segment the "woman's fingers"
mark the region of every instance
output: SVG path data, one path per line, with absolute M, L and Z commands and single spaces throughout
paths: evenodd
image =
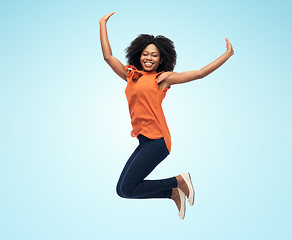
M 116 12 L 112 12 L 108 14 L 106 16 L 107 20 L 108 19 Z
M 110 12 L 112 13 L 106 14 L 103 18 L 102 16 L 99 20 L 99 22 L 105 21 L 106 23 L 108 20 L 115 12 Z
M 225 37 L 227 50 L 229 52 L 232 54 L 234 53 L 232 46 L 228 39 Z
M 226 43 L 228 46 L 230 44 L 229 40 L 225 37 Z

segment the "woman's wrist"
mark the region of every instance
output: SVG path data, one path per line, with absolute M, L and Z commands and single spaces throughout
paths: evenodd
M 229 58 L 235 53 L 232 51 L 227 50 L 225 53 L 228 57 Z
M 106 24 L 106 21 L 103 19 L 99 19 L 99 23 L 102 24 Z

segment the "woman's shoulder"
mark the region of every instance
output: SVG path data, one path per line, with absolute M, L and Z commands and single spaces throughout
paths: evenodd
M 161 72 L 157 77 L 157 82 L 158 84 L 163 81 L 165 81 L 168 77 L 174 73 L 175 72 L 167 71 L 165 72 Z

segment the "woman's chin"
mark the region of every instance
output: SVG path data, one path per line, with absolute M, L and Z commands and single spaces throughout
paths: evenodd
M 144 66 L 143 69 L 143 71 L 148 72 L 154 71 L 157 70 L 153 68 L 155 67 L 148 67 Z

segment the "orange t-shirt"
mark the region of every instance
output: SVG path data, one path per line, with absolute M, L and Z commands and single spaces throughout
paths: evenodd
M 165 142 L 167 148 L 170 154 L 171 148 L 171 136 L 167 124 L 163 111 L 162 106 L 162 102 L 165 97 L 167 91 L 170 87 L 166 88 L 161 91 L 158 87 L 157 80 L 157 76 L 164 72 L 157 73 L 156 71 L 146 72 L 142 71 L 138 71 L 136 67 L 132 65 L 126 65 L 125 68 L 127 71 L 127 85 L 125 89 L 125 92 L 128 103 L 131 122 L 133 128 L 131 132 L 131 137 L 137 137 L 140 133 L 151 139 L 156 139 L 164 137 Z

